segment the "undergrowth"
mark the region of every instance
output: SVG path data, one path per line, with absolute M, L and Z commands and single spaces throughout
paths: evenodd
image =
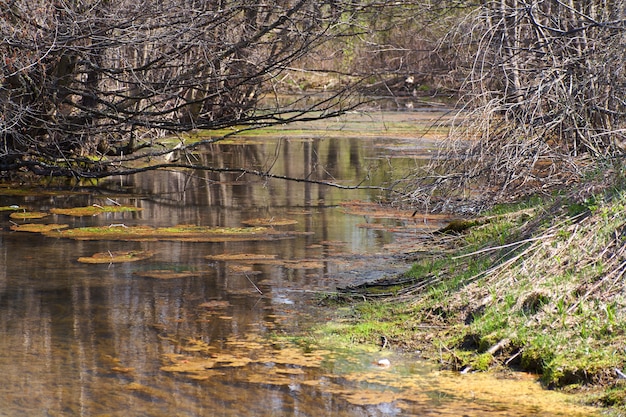
M 588 196 L 569 194 L 534 199 L 512 205 L 496 207 L 455 238 L 452 251 L 442 251 L 441 256 L 419 259 L 400 280 L 413 291 L 398 291 L 388 298 L 370 297 L 367 288 L 359 288 L 359 295 L 364 301 L 356 303 L 344 319 L 340 332 L 352 335 L 355 341 L 378 343 L 384 339 L 390 347 L 422 350 L 426 356 L 441 362 L 444 367 L 464 371 L 506 367 L 538 373 L 547 387 L 593 391 L 592 401 L 600 405 L 624 408 L 626 353 L 624 342 L 626 333 L 626 194 L 619 186 Z

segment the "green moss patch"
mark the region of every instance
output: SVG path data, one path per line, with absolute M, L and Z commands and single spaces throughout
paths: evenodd
M 77 261 L 81 263 L 92 264 L 101 264 L 120 263 L 133 262 L 148 259 L 152 257 L 155 253 L 148 251 L 117 251 L 113 252 L 100 252 L 88 257 L 80 257 Z
M 15 212 L 11 213 L 9 217 L 13 219 L 19 220 L 30 219 L 41 219 L 46 217 L 50 214 L 43 212 L 38 212 L 18 211 L 20 212 Z
M 126 226 L 122 224 L 117 225 L 77 228 L 46 232 L 46 236 L 82 240 L 119 240 L 134 241 L 167 240 L 202 242 L 218 242 L 264 240 L 287 238 L 292 237 L 288 234 L 275 232 L 270 229 L 261 227 L 232 228 L 220 227 L 210 227 L 189 225 L 155 228 L 147 226 Z
M 54 208 L 50 210 L 51 213 L 61 215 L 74 216 L 78 217 L 87 216 L 94 216 L 103 213 L 135 212 L 143 209 L 132 206 L 117 206 L 119 205 L 111 206 L 107 206 L 94 205 L 90 206 L 67 208 Z
M 205 259 L 216 261 L 242 261 L 254 263 L 255 262 L 261 262 L 271 260 L 275 260 L 277 257 L 277 255 L 271 254 L 259 254 L 239 253 L 234 254 L 225 254 L 207 255 Z
M 10 230 L 19 232 L 42 233 L 44 234 L 49 232 L 58 231 L 69 227 L 69 224 L 43 224 L 28 223 L 24 224 L 19 224 L 11 225 Z

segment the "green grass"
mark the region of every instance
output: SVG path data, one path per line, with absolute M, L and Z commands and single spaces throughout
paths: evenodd
M 535 198 L 512 205 L 498 206 L 485 215 L 490 221 L 476 223 L 457 238 L 456 250 L 449 254 L 418 260 L 406 274 L 416 282 L 429 282 L 429 286 L 407 298 L 391 297 L 383 301 L 354 303 L 343 318 L 340 334 L 357 342 L 376 343 L 381 336 L 387 337 L 393 347 L 417 347 L 446 368 L 484 370 L 504 366 L 539 373 L 544 384 L 549 387 L 575 389 L 606 388 L 606 392 L 588 398 L 597 404 L 626 407 L 624 390 L 616 376 L 615 369 L 625 371 L 626 362 L 626 260 L 626 198 L 623 192 L 614 190 L 582 200 L 566 196 Z M 520 240 L 525 244 L 510 245 Z

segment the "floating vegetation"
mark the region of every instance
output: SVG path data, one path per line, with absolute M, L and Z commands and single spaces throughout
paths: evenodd
M 14 212 L 9 215 L 10 218 L 15 219 L 39 219 L 44 218 L 50 214 L 43 212 L 34 212 L 22 211 L 20 212 Z
M 276 259 L 277 255 L 271 254 L 258 254 L 241 253 L 237 254 L 224 254 L 210 255 L 206 256 L 206 259 L 217 261 L 245 261 L 249 262 L 256 261 L 271 260 Z
M 249 265 L 229 265 L 228 268 L 229 272 L 237 274 L 256 275 L 260 274 L 262 272 L 260 271 L 254 271 L 252 267 Z
M 324 261 L 318 260 L 291 260 L 284 262 L 284 266 L 289 269 L 320 269 L 324 267 Z
M 67 224 L 43 224 L 27 223 L 25 224 L 15 224 L 10 226 L 10 230 L 15 231 L 21 232 L 42 233 L 46 233 L 54 231 L 60 231 L 61 229 L 65 229 L 70 226 Z
M 265 387 L 269 385 L 296 391 L 310 387 L 323 395 L 335 395 L 351 404 L 361 406 L 377 405 L 394 407 L 394 415 L 420 415 L 433 407 L 433 398 L 439 399 L 435 406 L 447 415 L 456 415 L 455 410 L 467 409 L 467 416 L 490 415 L 496 410 L 498 415 L 592 415 L 593 409 L 570 404 L 565 394 L 543 390 L 533 375 L 521 374 L 496 378 L 486 374 L 459 377 L 457 373 L 432 370 L 421 364 L 415 367 L 405 361 L 393 360 L 395 354 L 352 344 L 348 348 L 324 349 L 315 343 L 316 338 L 264 338 L 252 333 L 242 338 L 230 337 L 216 345 L 197 338 L 161 337 L 176 346 L 176 352 L 161 355 L 161 371 L 196 381 L 210 381 L 217 377 L 222 380 L 225 375 L 230 384 L 251 384 Z
M 133 262 L 147 259 L 153 256 L 155 253 L 148 251 L 116 251 L 112 252 L 108 251 L 106 252 L 102 252 L 96 253 L 89 257 L 80 257 L 77 261 L 81 263 L 94 264 L 101 264 L 118 263 Z
M 198 305 L 198 308 L 199 307 L 211 310 L 222 309 L 226 308 L 230 306 L 229 302 L 225 300 L 211 300 Z
M 81 194 L 75 191 L 71 192 L 66 190 L 56 190 L 49 187 L 43 188 L 28 186 L 20 185 L 13 186 L 0 185 L 0 195 L 5 196 L 21 197 L 28 196 L 26 197 L 35 196 L 54 196 L 70 194 Z
M 143 209 L 138 207 L 132 206 L 115 205 L 111 206 L 101 206 L 95 204 L 91 206 L 67 208 L 54 208 L 49 211 L 54 214 L 55 214 L 79 217 L 88 216 L 94 216 L 103 213 L 135 212 Z
M 298 223 L 298 221 L 290 219 L 282 218 L 271 218 L 263 218 L 251 219 L 243 221 L 242 220 L 242 224 L 249 226 L 280 226 L 293 225 Z
M 185 271 L 183 272 L 171 270 L 153 270 L 151 271 L 137 271 L 133 273 L 133 275 L 145 278 L 149 278 L 154 279 L 163 280 L 180 279 L 185 278 L 196 277 L 200 275 L 199 273 L 190 271 Z
M 214 375 L 216 370 L 224 370 L 228 368 L 246 368 L 250 366 L 272 364 L 262 376 L 267 379 L 256 381 L 259 376 L 256 372 L 245 373 L 246 382 L 255 383 L 267 383 L 269 376 L 280 379 L 275 384 L 286 385 L 291 381 L 290 375 L 296 374 L 293 369 L 313 367 L 318 369 L 330 352 L 320 350 L 308 353 L 299 347 L 291 346 L 282 347 L 278 349 L 264 341 L 251 337 L 245 340 L 239 340 L 231 338 L 226 341 L 226 349 L 218 351 L 212 346 L 200 340 L 194 339 L 185 340 L 179 348 L 183 351 L 195 354 L 193 355 L 171 353 L 162 355 L 162 371 L 181 374 L 195 380 L 205 380 Z
M 199 242 L 218 242 L 271 240 L 289 238 L 295 234 L 286 232 L 276 232 L 269 228 L 259 227 L 230 228 L 224 227 L 212 227 L 188 225 L 155 228 L 148 226 L 127 226 L 123 224 L 116 224 L 108 226 L 103 226 L 75 228 L 57 231 L 52 231 L 45 233 L 48 237 L 67 238 L 79 240 L 112 240 L 135 241 L 150 241 L 165 240 Z

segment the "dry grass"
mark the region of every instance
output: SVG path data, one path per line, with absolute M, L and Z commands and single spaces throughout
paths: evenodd
M 624 178 L 615 176 L 611 179 L 616 188 L 580 199 L 583 191 L 498 209 L 490 214 L 490 221 L 480 222 L 455 238 L 456 254 L 421 258 L 402 281 L 384 283 L 394 290 L 386 292 L 388 302 L 375 303 L 377 312 L 370 314 L 374 318 L 399 316 L 403 319 L 393 325 L 403 330 L 390 328 L 390 320 L 368 331 L 373 341 L 382 334 L 387 336 L 391 346 L 417 345 L 444 366 L 460 370 L 482 370 L 492 367 L 507 366 L 541 373 L 545 384 L 556 387 L 591 385 L 624 389 L 620 374 L 626 365 L 626 353 L 623 348 L 626 324 L 626 194 L 620 188 Z M 597 186 L 589 185 L 585 190 L 597 190 Z M 361 288 L 361 294 L 367 298 L 367 289 Z M 419 341 L 429 340 L 429 347 Z M 367 320 L 367 316 L 362 314 L 359 320 Z M 377 300 L 381 293 L 374 292 Z

